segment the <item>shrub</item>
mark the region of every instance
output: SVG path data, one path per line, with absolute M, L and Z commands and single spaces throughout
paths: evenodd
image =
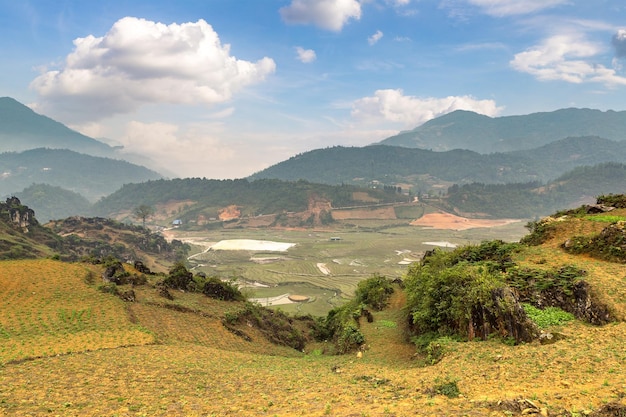
M 375 274 L 372 277 L 358 283 L 355 293 L 355 299 L 358 304 L 362 303 L 376 310 L 382 310 L 387 306 L 390 295 L 393 294 L 394 290 L 389 280 L 383 276 Z
M 177 261 L 172 267 L 169 271 L 168 276 L 163 280 L 163 284 L 167 287 L 175 289 L 188 290 L 193 280 L 193 274 L 189 272 L 183 263 Z
M 227 301 L 243 301 L 246 299 L 233 282 L 226 282 L 217 277 L 208 277 L 204 283 L 202 289 L 202 293 L 211 298 Z

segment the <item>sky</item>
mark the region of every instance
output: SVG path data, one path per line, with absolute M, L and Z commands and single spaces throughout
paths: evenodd
M 0 96 L 10 96 L 37 111 L 89 136 L 123 147 L 123 152 L 143 154 L 179 177 L 243 178 L 300 153 L 333 146 L 366 146 L 460 108 L 494 117 L 527 114 L 571 107 L 626 111 L 626 3 L 622 0 L 85 0 L 0 0 Z

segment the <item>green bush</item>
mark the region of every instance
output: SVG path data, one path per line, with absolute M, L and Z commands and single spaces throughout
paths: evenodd
M 222 281 L 220 278 L 214 276 L 206 278 L 202 287 L 202 293 L 208 297 L 225 301 L 243 301 L 246 299 L 234 283 Z
M 174 289 L 189 290 L 193 281 L 193 274 L 186 269 L 185 265 L 181 262 L 176 262 L 169 271 L 168 275 L 163 281 L 163 283 L 166 287 Z
M 394 291 L 390 281 L 386 277 L 376 274 L 375 273 L 372 277 L 358 283 L 355 293 L 355 299 L 357 303 L 361 303 L 371 307 L 375 310 L 382 310 L 387 306 L 389 297 Z
M 459 334 L 466 336 L 472 316 L 473 311 L 477 309 L 493 307 L 492 293 L 497 288 L 504 287 L 504 281 L 501 274 L 491 272 L 483 266 L 460 263 L 448 268 L 433 267 L 432 264 L 410 266 L 405 280 L 407 299 L 407 305 L 410 316 L 410 321 L 418 333 L 434 332 L 443 335 Z

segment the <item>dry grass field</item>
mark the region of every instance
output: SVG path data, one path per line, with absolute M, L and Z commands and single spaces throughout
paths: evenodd
M 152 285 L 134 287 L 138 299 L 131 304 L 96 289 L 101 282 L 98 268 L 49 260 L 0 262 L 0 415 L 13 416 L 495 416 L 531 415 L 554 416 L 624 416 L 626 405 L 626 272 L 624 265 L 564 254 L 558 245 L 566 236 L 559 233 L 543 247 L 530 247 L 515 256 L 517 262 L 538 267 L 572 263 L 588 271 L 587 280 L 622 320 L 599 328 L 576 321 L 549 330 L 562 334 L 564 339 L 545 345 L 534 343 L 510 346 L 498 340 L 446 343 L 444 359 L 434 365 L 425 367 L 404 335 L 404 292 L 396 290 L 388 309 L 374 314 L 374 322 L 360 321 L 367 342 L 361 355 L 329 356 L 323 343 L 310 344 L 303 352 L 270 344 L 252 327 L 244 329 L 252 341 L 247 341 L 226 330 L 220 320 L 226 313 L 241 308 L 239 304 L 212 300 L 202 295 L 172 291 L 174 301 L 160 297 Z M 590 233 L 602 226 L 570 220 L 576 233 Z M 460 396 L 453 398 L 443 395 L 452 382 L 459 388 Z

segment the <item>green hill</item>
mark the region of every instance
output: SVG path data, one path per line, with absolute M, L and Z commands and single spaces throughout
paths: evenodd
M 91 203 L 81 195 L 60 187 L 43 184 L 33 184 L 20 192 L 13 194 L 22 201 L 27 201 L 30 207 L 35 211 L 37 219 L 41 222 L 45 223 L 53 219 L 60 219 L 80 215 L 85 216 L 89 214 L 91 209 Z
M 403 132 L 379 142 L 379 144 L 444 151 L 454 149 L 469 149 L 480 153 L 503 152 L 536 148 L 560 139 L 573 136 L 598 136 L 616 141 L 626 140 L 626 111 L 609 111 L 603 112 L 598 110 L 569 108 L 548 112 L 535 113 L 527 115 L 498 117 L 494 118 L 467 111 L 458 110 L 429 121 L 410 131 Z
M 455 185 L 449 188 L 445 197 L 441 201 L 447 210 L 463 213 L 480 213 L 502 218 L 529 218 L 546 215 L 560 208 L 569 208 L 584 204 L 591 204 L 599 194 L 621 194 L 626 192 L 626 165 L 619 163 L 605 163 L 592 166 L 578 167 L 549 182 L 545 185 L 537 182 L 504 184 L 493 184 L 475 183 L 459 185 Z
M 0 154 L 0 169 L 2 176 L 0 183 L 0 195 L 8 195 L 19 192 L 33 184 L 46 184 L 60 187 L 81 195 L 89 200 L 94 201 L 119 189 L 123 184 L 161 178 L 160 174 L 147 168 L 124 161 L 87 155 L 68 150 L 39 148 L 16 153 L 10 152 Z
M 142 204 L 159 208 L 156 214 L 167 218 L 182 220 L 185 225 L 204 219 L 218 219 L 221 210 L 236 205 L 238 214 L 234 217 L 238 218 L 272 214 L 286 214 L 312 210 L 311 214 L 337 207 L 406 201 L 407 197 L 395 189 L 370 189 L 349 185 L 332 185 L 310 183 L 305 181 L 290 182 L 271 179 L 249 181 L 245 179 L 231 180 L 214 180 L 195 178 L 158 180 L 135 184 L 126 184 L 116 192 L 98 201 L 92 209 L 97 216 L 113 216 L 120 219 L 130 218 L 134 208 Z M 168 202 L 182 202 L 175 212 L 167 211 Z
M 393 146 L 375 145 L 359 148 L 335 147 L 315 150 L 298 155 L 252 175 L 250 179 L 273 178 L 289 181 L 302 180 L 330 184 L 357 184 L 366 185 L 376 180 L 384 184 L 407 184 L 416 192 L 430 192 L 433 185 L 439 184 L 479 182 L 489 184 L 516 183 L 534 181 L 547 182 L 579 166 L 611 162 L 626 163 L 626 142 L 617 142 L 593 136 L 589 137 L 568 137 L 534 149 L 504 153 L 495 153 L 484 155 L 465 150 L 455 150 L 442 152 Z

